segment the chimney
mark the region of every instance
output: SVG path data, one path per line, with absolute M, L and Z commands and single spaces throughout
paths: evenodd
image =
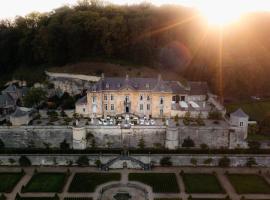
M 158 81 L 159 83 L 162 79 L 162 78 L 161 74 L 158 74 Z
M 101 75 L 101 79 L 104 80 L 105 76 L 103 72 Z

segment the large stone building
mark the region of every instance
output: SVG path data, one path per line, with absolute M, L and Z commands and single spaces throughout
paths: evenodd
M 187 82 L 184 84 L 178 81 L 164 81 L 160 75 L 156 78 L 132 78 L 127 75 L 126 77 L 104 77 L 104 74 L 100 80 L 89 89 L 87 93 L 87 109 L 86 107 L 86 103 L 82 104 L 84 101 L 80 100 L 76 105 L 76 111 L 80 114 L 91 117 L 112 116 L 124 113 L 130 113 L 141 117 L 145 116 L 154 118 L 171 117 L 178 115 L 180 117 L 189 111 L 192 115 L 196 116 L 200 113 L 203 117 L 207 117 L 208 113 L 211 109 L 216 108 L 209 100 L 209 92 L 206 82 Z

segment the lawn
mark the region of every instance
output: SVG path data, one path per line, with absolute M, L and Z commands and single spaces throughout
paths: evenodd
M 233 112 L 239 108 L 242 108 L 250 117 L 253 120 L 259 121 L 263 119 L 270 111 L 270 100 L 266 100 L 264 101 L 253 101 L 249 102 L 237 103 L 229 104 L 225 105 L 227 112 L 229 113 Z
M 94 200 L 90 197 L 65 197 L 64 200 Z
M 156 198 L 153 200 L 182 200 L 179 198 Z
M 136 181 L 141 182 L 152 187 L 154 193 L 179 193 L 179 187 L 176 179 L 176 175 L 173 173 L 130 173 L 129 176 L 129 180 L 132 181 Z
M 264 178 L 258 175 L 254 174 L 228 174 L 227 176 L 233 186 L 238 194 L 270 194 L 270 186 Z
M 8 173 L 4 172 L 6 173 L 0 173 L 0 192 L 8 193 L 12 192 L 13 188 L 15 187 L 22 177 L 23 175 L 24 174 L 20 172 L 16 173 Z
M 61 192 L 63 188 L 67 178 L 67 174 L 65 173 L 51 173 L 37 172 L 39 173 L 34 174 L 29 182 L 28 182 L 26 186 L 22 188 L 22 193 L 29 192 Z
M 102 184 L 113 181 L 120 181 L 121 177 L 121 174 L 119 173 L 76 173 L 71 183 L 69 188 L 69 192 L 79 193 L 80 192 L 94 192 L 97 186 L 101 185 Z
M 187 193 L 224 193 L 224 191 L 215 175 L 211 174 L 184 174 L 182 175 L 186 190 Z

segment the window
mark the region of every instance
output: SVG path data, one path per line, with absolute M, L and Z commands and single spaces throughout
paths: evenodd
M 104 105 L 105 107 L 106 112 L 108 109 L 108 105 L 107 104 Z
M 147 104 L 147 109 L 149 112 L 150 108 L 150 104 Z
M 95 103 L 96 103 L 96 96 L 93 96 L 92 98 L 92 102 Z
M 109 89 L 109 85 L 110 84 L 106 83 L 106 89 Z
M 163 113 L 163 109 L 160 109 L 160 114 L 162 117 Z
M 129 96 L 126 96 L 125 99 L 126 102 L 130 101 L 129 100 Z
M 244 125 L 244 123 L 242 122 L 240 122 L 240 127 L 243 127 Z
M 150 101 L 150 96 L 148 94 L 147 99 L 147 101 Z
M 144 86 L 148 89 L 150 88 L 150 87 L 149 83 L 148 83 Z
M 107 95 L 104 95 L 104 100 L 107 100 Z
M 111 104 L 111 110 L 114 111 L 114 104 Z
M 180 99 L 181 101 L 185 101 L 185 96 L 181 96 Z
M 163 97 L 160 97 L 160 104 L 163 105 L 164 103 Z
M 121 86 L 120 82 L 119 84 L 118 82 L 117 87 L 120 88 Z
M 85 110 L 87 109 L 83 108 L 83 112 L 85 112 Z
M 111 100 L 113 101 L 114 100 L 114 96 L 112 94 L 111 96 Z
M 142 112 L 143 108 L 143 104 L 140 104 L 140 109 Z
M 143 95 L 140 95 L 140 99 L 142 102 L 143 98 Z

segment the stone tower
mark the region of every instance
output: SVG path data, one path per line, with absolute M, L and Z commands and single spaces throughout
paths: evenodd
M 74 126 L 73 129 L 73 149 L 86 149 L 87 144 L 86 137 L 86 129 L 87 128 L 83 127 Z

